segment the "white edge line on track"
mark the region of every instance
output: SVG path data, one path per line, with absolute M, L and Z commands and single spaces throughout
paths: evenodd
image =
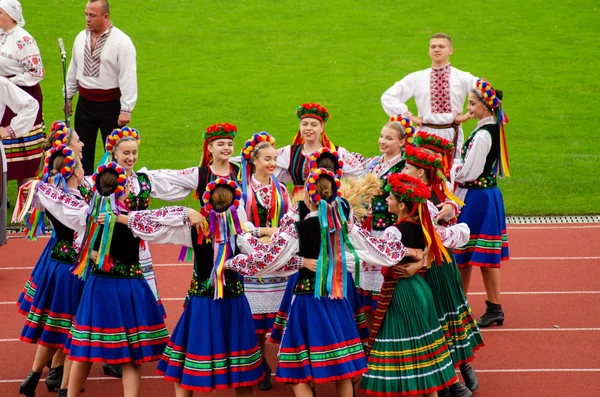
M 553 327 L 549 328 L 498 328 L 490 329 L 488 328 L 480 329 L 480 332 L 488 333 L 489 332 L 542 332 L 546 331 L 551 332 L 561 332 L 559 331 L 568 332 L 573 332 L 600 331 L 600 328 L 558 328 Z
M 565 226 L 517 226 L 507 225 L 507 229 L 510 230 L 523 230 L 544 229 L 587 229 L 600 228 L 600 225 L 584 225 L 576 226 L 574 223 L 573 225 Z
M 549 261 L 554 260 L 558 261 L 569 260 L 600 260 L 600 256 L 580 256 L 576 257 L 513 257 L 508 260 L 515 261 L 529 261 L 542 260 Z M 166 263 L 164 264 L 154 264 L 153 267 L 191 267 L 192 263 Z M 34 268 L 31 266 L 26 266 L 24 267 L 0 267 L 0 271 L 3 270 L 31 270 Z

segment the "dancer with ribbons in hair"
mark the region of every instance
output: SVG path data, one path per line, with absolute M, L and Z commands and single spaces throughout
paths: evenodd
M 429 53 L 432 63 L 430 68 L 409 74 L 382 94 L 381 101 L 384 111 L 390 116 L 401 114 L 408 114 L 415 126 L 427 132 L 444 138 L 453 143 L 456 149 L 462 147 L 464 139 L 461 123 L 469 119 L 462 114 L 466 97 L 469 91 L 474 85 L 477 78 L 467 72 L 462 71 L 450 65 L 450 57 L 454 51 L 452 40 L 447 34 L 438 33 L 431 36 L 429 43 Z M 417 108 L 418 115 L 411 114 L 406 103 L 413 97 Z M 460 154 L 457 149 L 452 156 L 460 161 Z
M 6 133 L 1 136 L 6 157 L 7 175 L 7 180 L 17 180 L 19 186 L 23 185 L 28 179 L 36 176 L 39 170 L 43 151 L 42 147 L 45 140 L 45 128 L 42 111 L 43 97 L 41 88 L 39 83 L 44 79 L 45 73 L 39 49 L 36 40 L 23 28 L 25 24 L 21 3 L 17 0 L 0 0 L 0 77 L 6 78 L 34 98 L 38 104 L 37 112 L 34 124 L 26 134 L 17 134 L 12 129 L 11 121 L 16 115 L 13 108 L 6 108 L 0 115 L 0 127 L 6 128 Z
M 454 383 L 457 379 L 442 328 L 439 322 L 431 291 L 423 279 L 417 273 L 427 267 L 428 263 L 418 262 L 406 264 L 402 260 L 399 265 L 384 270 L 384 280 L 367 351 L 369 371 L 361 379 L 360 390 L 369 395 L 386 396 L 409 396 L 425 394 L 430 397 L 437 396 L 437 391 Z M 426 202 L 430 195 L 430 189 L 419 180 L 406 175 L 396 173 L 389 176 L 386 190 L 390 193 L 387 202 L 389 211 L 397 215 L 399 222 L 388 228 L 379 240 L 400 239 L 405 247 L 416 249 L 428 249 L 429 261 L 435 262 L 434 266 L 447 259 L 447 253 L 432 223 Z M 368 263 L 379 263 L 376 246 L 358 243 L 354 244 L 358 251 L 367 250 L 372 257 L 363 259 Z
M 193 249 L 194 257 L 194 270 L 183 313 L 174 329 L 156 372 L 175 384 L 176 397 L 191 396 L 194 391 L 204 392 L 234 388 L 237 396 L 252 396 L 252 386 L 257 384 L 264 376 L 264 369 L 255 331 L 250 306 L 244 292 L 245 288 L 243 278 L 235 272 L 225 268 L 225 262 L 237 252 L 236 239 L 243 230 L 243 222 L 238 216 L 237 208 L 241 205 L 242 191 L 234 181 L 218 178 L 208 184 L 202 198 L 204 218 L 196 211 L 182 207 L 164 207 L 158 210 L 133 212 L 125 219 L 134 234 L 154 243 L 182 244 Z M 287 273 L 297 271 L 300 261 L 291 262 L 282 270 Z
M 277 229 L 283 217 L 291 207 L 289 194 L 285 185 L 279 182 L 273 174 L 277 164 L 277 151 L 275 147 L 275 139 L 264 131 L 254 135 L 246 142 L 242 151 L 241 178 L 242 198 L 252 234 L 256 237 L 270 237 Z M 244 284 L 246 295 L 249 302 L 265 369 L 265 376 L 258 386 L 259 390 L 271 390 L 271 369 L 266 359 L 265 350 L 266 334 L 271 332 L 289 278 L 279 275 L 268 275 L 263 277 L 244 277 Z
M 19 393 L 33 397 L 44 366 L 52 359 L 56 352 L 64 348 L 68 332 L 74 320 L 83 288 L 83 281 L 71 274 L 70 270 L 75 261 L 85 229 L 88 206 L 77 188 L 83 181 L 83 169 L 77 157 L 68 146 L 61 144 L 49 150 L 45 161 L 42 182 L 36 185 L 33 192 L 37 213 L 42 215 L 33 222 L 32 227 L 37 228 L 36 221 L 43 225 L 45 213 L 53 227 L 55 236 L 43 264 L 40 264 L 41 272 L 37 278 L 37 290 L 32 300 L 25 324 L 20 336 L 22 341 L 38 345 L 31 371 L 20 387 Z M 51 368 L 45 380 L 48 388 L 51 392 L 60 387 L 64 368 L 62 364 Z
M 378 237 L 382 235 L 384 230 L 396 222 L 396 216 L 388 212 L 386 200 L 387 195 L 384 191 L 389 175 L 399 172 L 404 168 L 403 152 L 409 138 L 414 134 L 415 130 L 409 118 L 400 115 L 392 117 L 383 127 L 378 140 L 380 150 L 382 154 L 373 158 L 365 159 L 365 173 L 373 173 L 381 182 L 382 192 L 371 200 L 369 214 L 363 222 L 363 227 L 371 232 L 373 236 Z M 371 313 L 376 310 L 378 294 L 384 281 L 379 266 L 366 266 L 361 269 L 361 284 L 357 290 L 361 298 L 363 310 L 367 313 Z M 372 315 L 368 315 L 369 326 L 372 324 Z
M 300 121 L 299 129 L 292 144 L 278 149 L 278 167 L 274 175 L 282 182 L 286 183 L 291 181 L 294 185 L 293 195 L 297 192 L 302 192 L 306 178 L 310 172 L 309 161 L 311 154 L 321 148 L 325 147 L 338 152 L 340 159 L 344 162 L 343 171 L 346 176 L 355 177 L 361 175 L 362 167 L 359 159 L 342 147 L 334 145 L 325 134 L 324 127 L 330 116 L 326 108 L 317 103 L 307 103 L 297 106 L 296 115 Z
M 348 397 L 353 394 L 351 378 L 364 373 L 366 368 L 362 344 L 353 316 L 353 310 L 348 299 L 348 255 L 353 256 L 353 264 L 359 261 L 347 230 L 346 218 L 340 199 L 339 180 L 333 172 L 323 169 L 316 169 L 308 176 L 304 201 L 311 212 L 307 218 L 280 228 L 273 236 L 267 246 L 248 233 L 243 234 L 237 241 L 242 253 L 226 263 L 227 267 L 246 275 L 268 274 L 277 269 L 286 266 L 296 253 L 303 258 L 303 265 L 313 264 L 301 269 L 294 288 L 294 298 L 290 306 L 286 329 L 281 344 L 276 379 L 280 382 L 291 383 L 296 396 L 312 396 L 310 382 L 318 383 L 335 382 L 339 396 Z M 408 254 L 399 240 L 379 243 L 381 250 L 380 258 L 392 266 Z M 357 232 L 354 239 L 367 239 L 367 237 Z
M 506 219 L 502 195 L 497 183 L 497 178 L 510 177 L 504 125 L 509 122 L 502 108 L 502 92 L 493 88 L 484 78 L 478 80 L 475 87 L 469 92 L 467 117 L 479 120 L 475 128 L 466 141 L 462 149 L 463 165 L 457 169 L 454 179 L 458 185 L 457 196 L 466 203 L 459 217 L 459 222 L 467 223 L 471 231 L 470 239 L 467 245 L 456 249 L 456 260 L 460 270 L 465 294 L 469 291 L 471 274 L 473 266 L 480 267 L 487 295 L 486 311 L 478 321 L 479 327 L 487 327 L 494 324 L 503 325 L 504 315 L 500 301 L 500 263 L 509 259 L 508 241 L 506 230 Z
M 447 190 L 446 185 L 444 162 L 441 156 L 452 153 L 452 144 L 443 138 L 420 131 L 414 136 L 413 141 L 418 147 L 409 146 L 406 150 L 406 166 L 402 173 L 418 179 L 429 187 L 431 196 L 427 203 L 433 224 L 448 252 L 448 259 L 439 265 L 433 265 L 424 273 L 424 279 L 431 289 L 439 320 L 445 335 L 454 366 L 460 369 L 466 385 L 456 382 L 447 389 L 440 391 L 439 395 L 470 396 L 479 385 L 475 372 L 469 363 L 474 359 L 474 352 L 483 346 L 483 341 L 472 312 L 462 288 L 459 272 L 450 249 L 466 244 L 469 239 L 469 227 L 464 223 L 454 224 L 455 215 L 454 208 L 462 203 Z M 447 204 L 452 209 L 447 216 L 441 216 L 440 205 L 443 210 Z M 459 203 L 449 204 L 453 199 Z
M 68 386 L 70 396 L 78 396 L 91 368 L 92 363 L 100 361 L 110 364 L 122 364 L 124 395 L 129 396 L 139 396 L 141 377 L 141 363 L 159 360 L 168 340 L 168 332 L 152 290 L 144 278 L 139 258 L 140 239 L 134 236 L 126 226 L 115 222 L 118 215 L 128 213 L 129 209 L 125 203 L 127 186 L 126 170 L 114 161 L 100 166 L 92 177 L 94 191 L 89 212 L 86 232 L 74 273 L 86 281 L 79 307 L 65 346 L 65 351 L 73 361 Z M 92 250 L 97 252 L 96 259 L 92 258 Z

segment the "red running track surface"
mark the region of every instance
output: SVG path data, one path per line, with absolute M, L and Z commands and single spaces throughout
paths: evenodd
M 506 314 L 504 326 L 482 330 L 486 346 L 479 351 L 472 365 L 477 371 L 481 387 L 474 394 L 479 397 L 532 396 L 560 396 L 583 395 L 600 390 L 600 262 L 600 224 L 569 225 L 508 225 L 511 260 L 503 264 L 502 272 L 503 308 Z M 0 396 L 18 396 L 18 385 L 29 371 L 36 347 L 17 340 L 25 318 L 17 312 L 14 303 L 45 244 L 45 238 L 32 243 L 19 238 L 11 238 L 7 246 L 0 248 L 0 316 L 2 323 L 0 330 Z M 159 288 L 168 314 L 167 327 L 173 329 L 182 310 L 183 298 L 187 289 L 191 272 L 190 265 L 176 262 L 180 247 L 153 245 L 152 251 Z M 120 380 L 103 377 L 101 366 L 95 365 L 86 384 L 85 397 L 122 395 Z M 143 365 L 142 397 L 174 396 L 172 384 L 154 376 L 155 364 Z M 480 276 L 475 269 L 469 301 L 477 317 L 485 310 L 485 294 Z M 271 392 L 261 392 L 255 389 L 255 397 L 294 396 L 289 386 L 275 383 Z M 335 396 L 335 387 L 331 384 L 317 386 L 318 396 Z M 277 346 L 267 343 L 267 357 L 275 369 Z M 40 382 L 36 397 L 54 396 Z M 234 390 L 210 393 L 211 396 L 235 396 Z

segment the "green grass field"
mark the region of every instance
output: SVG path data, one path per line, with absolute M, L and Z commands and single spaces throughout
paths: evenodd
M 320 2 L 267 1 L 111 0 L 111 13 L 114 24 L 129 34 L 137 48 L 139 97 L 131 125 L 141 131 L 142 141 L 139 165 L 151 168 L 182 168 L 198 164 L 204 127 L 217 122 L 233 122 L 239 129 L 237 148 L 253 133 L 265 129 L 278 138 L 279 145 L 288 144 L 297 130 L 296 104 L 315 101 L 327 107 L 332 116 L 325 129 L 334 143 L 369 156 L 378 153 L 377 136 L 387 118 L 380 105 L 381 93 L 408 73 L 430 66 L 427 48 L 430 35 L 443 30 L 454 39 L 453 66 L 487 78 L 505 93 L 504 106 L 510 120 L 507 130 L 512 178 L 501 182 L 508 215 L 598 214 L 600 205 L 597 170 L 600 165 L 597 120 L 600 90 L 598 44 L 600 6 L 594 1 L 519 1 L 483 2 L 470 0 L 459 2 L 437 1 L 410 2 L 333 0 Z M 85 27 L 84 16 L 85 1 L 49 0 L 22 0 L 27 29 L 38 41 L 46 68 L 46 78 L 42 83 L 46 124 L 62 117 L 62 76 L 57 37 L 63 37 L 69 53 L 76 34 Z M 469 122 L 464 128 L 469 133 L 475 122 Z

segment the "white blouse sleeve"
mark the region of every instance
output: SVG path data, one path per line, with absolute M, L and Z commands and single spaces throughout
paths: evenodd
M 492 146 L 491 136 L 487 130 L 479 130 L 476 134 L 472 141 L 470 146 L 467 151 L 462 167 L 457 172 L 455 176 L 455 182 L 462 183 L 473 181 L 477 179 L 481 174 L 483 172 L 487 156 Z
M 273 175 L 277 178 L 277 180 L 283 183 L 287 183 L 292 181 L 291 176 L 288 169 L 289 167 L 291 152 L 291 146 L 288 145 L 277 150 L 277 167 Z
M 30 131 L 35 123 L 37 112 L 38 114 L 39 105 L 35 99 L 12 83 L 4 77 L 0 77 L 0 100 L 13 111 L 16 115 L 11 121 L 9 126 L 6 127 L 7 131 L 12 138 L 20 137 Z
M 294 226 L 285 230 L 280 230 L 274 234 L 268 244 L 263 244 L 257 239 L 247 234 L 238 237 L 238 245 L 242 251 L 251 252 L 247 254 L 240 254 L 231 259 L 226 262 L 226 267 L 239 273 L 245 276 L 259 276 L 276 273 L 292 273 L 298 270 L 301 266 L 302 262 L 301 258 L 296 255 L 299 247 L 299 241 Z
M 179 201 L 184 199 L 198 187 L 198 167 L 191 167 L 183 170 L 172 170 L 168 169 L 158 170 L 149 170 L 142 168 L 139 172 L 147 173 L 150 179 L 152 186 L 151 193 L 151 197 L 167 201 Z
M 434 226 L 444 246 L 448 248 L 454 248 L 461 247 L 468 243 L 470 236 L 470 229 L 466 223 L 461 223 L 446 227 L 434 224 Z
M 413 74 L 410 74 L 403 79 L 397 82 L 385 92 L 383 94 L 381 98 L 381 103 L 384 110 L 390 117 L 395 115 L 407 113 L 408 109 L 406 103 L 414 94 L 414 88 L 412 78 Z
M 189 208 L 178 206 L 168 206 L 156 210 L 134 211 L 129 213 L 128 226 L 134 235 L 139 238 L 148 242 L 160 244 L 170 244 L 183 245 L 188 247 L 192 247 L 191 226 L 187 218 Z
M 387 267 L 395 265 L 403 259 L 408 253 L 407 248 L 402 244 L 400 231 L 395 227 L 388 227 L 380 238 L 375 238 L 367 231 L 355 225 L 353 225 L 348 235 L 361 261 L 363 261 L 369 264 Z
M 79 234 L 85 233 L 87 221 L 89 206 L 85 201 L 59 189 L 50 184 L 44 183 L 39 183 L 36 188 L 36 199 L 37 204 L 53 215 L 57 220 L 74 231 Z
M 19 39 L 20 43 L 17 47 L 18 51 L 17 52 L 18 60 L 23 68 L 24 72 L 16 74 L 15 76 L 10 78 L 11 82 L 17 85 L 30 87 L 35 85 L 42 81 L 45 73 L 39 49 L 37 44 L 33 37 L 29 35 L 25 35 Z
M 365 169 L 363 157 L 358 158 L 351 153 L 343 147 L 339 147 L 338 152 L 340 159 L 344 162 L 342 169 L 344 177 L 352 177 L 350 178 L 358 177 L 364 174 Z
M 131 40 L 128 38 L 119 43 L 117 50 L 117 57 L 119 65 L 119 74 L 118 78 L 119 82 L 119 88 L 121 92 L 120 104 L 121 106 L 121 113 L 131 113 L 136 104 L 138 95 L 136 64 L 136 50 Z

